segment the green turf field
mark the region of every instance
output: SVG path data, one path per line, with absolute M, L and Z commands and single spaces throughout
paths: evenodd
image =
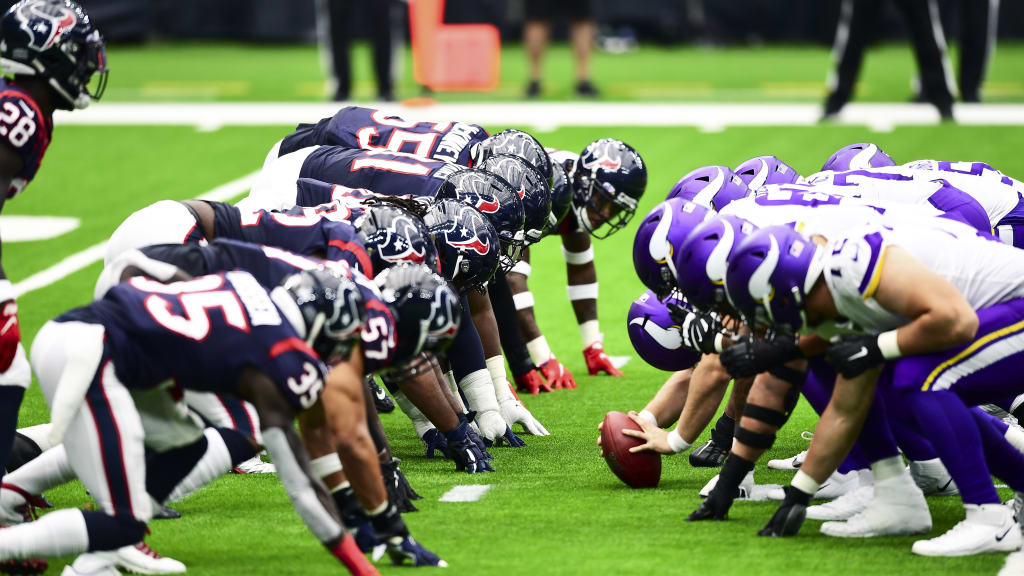
M 496 473 L 474 477 L 455 472 L 452 462 L 423 459 L 421 445 L 406 417 L 397 413 L 383 417 L 391 441 L 414 488 L 423 495 L 420 512 L 406 516 L 415 536 L 448 561 L 455 574 L 705 573 L 710 574 L 995 574 L 1002 556 L 928 560 L 910 554 L 911 537 L 846 542 L 818 535 L 819 522 L 809 521 L 798 539 L 768 541 L 754 536 L 776 507 L 771 503 L 737 503 L 728 523 L 689 525 L 682 521 L 698 503 L 697 491 L 716 472 L 689 467 L 684 456 L 665 459 L 661 488 L 634 492 L 617 481 L 598 454 L 595 428 L 607 410 L 640 409 L 666 376 L 634 358 L 621 379 L 585 377 L 577 329 L 564 292 L 564 268 L 558 247 L 550 239 L 534 249 L 532 285 L 541 326 L 557 355 L 577 377 L 579 389 L 523 399 L 552 436 L 527 439 L 526 449 L 494 449 Z M 78 216 L 83 225 L 67 235 L 47 241 L 4 244 L 4 267 L 15 282 L 105 239 L 127 214 L 156 200 L 192 198 L 260 167 L 268 147 L 290 127 L 231 127 L 202 132 L 189 127 L 106 127 L 58 126 L 43 170 L 27 192 L 5 206 L 4 215 Z M 776 154 L 804 173 L 814 172 L 833 150 L 851 142 L 872 140 L 901 162 L 922 158 L 983 160 L 1018 178 L 1024 176 L 1024 127 L 941 126 L 900 128 L 880 135 L 856 127 L 734 128 L 708 135 L 693 128 L 567 128 L 536 134 L 546 146 L 576 150 L 597 137 L 614 136 L 635 145 L 649 165 L 650 183 L 640 214 L 658 202 L 682 173 L 709 163 L 733 165 L 756 154 Z M 228 476 L 176 506 L 185 514 L 181 520 L 153 522 L 149 543 L 160 552 L 186 562 L 190 574 L 332 574 L 342 569 L 314 540 L 295 514 L 275 477 Z M 111 49 L 111 100 L 317 100 L 323 85 L 311 47 L 158 46 Z M 600 55 L 596 63 L 609 99 L 817 100 L 828 54 L 820 49 L 774 48 L 757 51 L 649 50 L 620 56 Z M 594 246 L 601 288 L 600 317 L 610 355 L 631 354 L 624 323 L 629 303 L 644 290 L 629 265 L 634 226 Z M 98 263 L 19 299 L 25 345 L 45 321 L 68 308 L 89 302 Z M 867 61 L 865 99 L 903 101 L 912 64 L 905 48 L 886 48 Z M 991 87 L 1002 87 L 1001 100 L 1024 100 L 1024 46 L 1004 46 L 994 60 Z M 768 456 L 789 456 L 807 447 L 798 432 L 813 429 L 814 417 L 803 404 Z M 515 48 L 506 51 L 502 89 L 493 98 L 515 98 L 521 87 L 523 54 Z M 959 498 L 931 499 L 936 536 L 963 518 Z M 439 503 L 438 498 L 455 484 L 489 483 L 493 488 L 477 503 Z M 35 385 L 23 405 L 21 425 L 45 422 L 49 415 Z M 83 506 L 89 501 L 79 484 L 47 493 L 58 506 Z M 569 53 L 562 47 L 553 53 L 549 76 L 570 75 Z M 786 483 L 790 474 L 765 470 L 757 468 L 760 482 Z M 358 95 L 372 97 L 370 84 L 363 82 Z M 791 93 L 771 93 L 776 86 L 792 86 Z M 403 97 L 418 94 L 407 82 Z
M 593 65 L 595 81 L 607 100 L 752 101 L 816 101 L 824 97 L 826 70 L 830 62 L 829 48 L 814 46 L 769 46 L 757 49 L 738 47 L 713 49 L 645 46 L 640 50 L 623 54 L 595 53 Z M 245 100 L 322 100 L 326 93 L 316 46 L 280 46 L 260 47 L 199 43 L 114 48 L 109 51 L 111 79 L 106 98 L 127 101 L 201 100 L 218 101 Z M 910 80 L 916 70 L 912 54 L 907 45 L 880 46 L 866 56 L 857 98 L 867 101 L 907 101 L 911 97 Z M 991 62 L 984 98 L 992 102 L 1024 101 L 1024 43 L 1001 42 Z M 508 45 L 502 51 L 501 85 L 493 94 L 434 94 L 440 100 L 512 100 L 521 98 L 525 89 L 526 57 L 519 45 Z M 547 57 L 544 80 L 544 97 L 559 100 L 573 99 L 574 71 L 570 49 L 555 44 Z M 370 100 L 376 98 L 368 50 L 358 44 L 353 55 L 354 99 Z M 412 80 L 412 59 L 407 50 L 401 62 L 397 98 L 423 96 Z M 951 55 L 956 64 L 955 47 Z

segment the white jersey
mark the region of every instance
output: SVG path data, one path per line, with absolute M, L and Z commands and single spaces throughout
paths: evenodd
M 819 335 L 828 338 L 839 332 L 850 330 L 877 334 L 906 324 L 909 320 L 883 308 L 874 298 L 879 282 L 888 246 L 900 246 L 919 262 L 954 285 L 975 310 L 1024 296 L 1024 252 L 996 241 L 987 240 L 974 233 L 956 234 L 947 229 L 916 224 L 891 228 L 870 227 L 853 230 L 831 240 L 824 249 L 823 277 L 840 315 L 847 319 L 848 323 L 827 323 L 813 328 Z
M 831 194 L 864 198 L 869 201 L 884 200 L 918 204 L 927 202 L 930 196 L 942 188 L 944 181 L 975 199 L 985 211 L 992 227 L 1018 206 L 1021 195 L 1013 184 L 1014 180 L 1007 178 L 1004 182 L 1002 174 L 981 163 L 955 163 L 931 161 L 920 161 L 907 165 L 836 172 L 826 171 L 809 176 L 805 181 L 816 188 Z
M 831 195 L 804 185 L 764 185 L 757 194 L 729 203 L 720 213 L 745 219 L 759 227 L 778 225 L 789 226 L 808 236 L 819 235 L 829 239 L 849 230 L 867 226 L 893 227 L 908 224 L 926 225 L 949 230 L 953 233 L 964 235 L 977 234 L 974 228 L 952 220 L 941 218 L 942 212 L 927 204 L 919 205 L 882 201 L 869 203 L 860 198 Z

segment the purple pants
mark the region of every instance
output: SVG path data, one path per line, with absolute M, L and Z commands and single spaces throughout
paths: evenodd
M 996 236 L 1003 242 L 1018 248 L 1024 248 L 1024 199 L 1022 199 L 1014 209 L 1003 217 L 997 224 L 995 228 Z
M 959 221 L 968 224 L 984 234 L 991 234 L 992 227 L 987 213 L 977 200 L 968 194 L 954 187 L 947 182 L 940 180 L 945 185 L 928 198 L 928 202 L 934 207 L 944 212 L 944 217 Z

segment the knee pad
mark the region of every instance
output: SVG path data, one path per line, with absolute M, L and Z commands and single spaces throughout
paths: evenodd
M 739 425 L 736 430 L 734 437 L 736 440 L 751 447 L 767 450 L 773 445 L 776 436 L 774 433 L 768 434 L 751 431 Z

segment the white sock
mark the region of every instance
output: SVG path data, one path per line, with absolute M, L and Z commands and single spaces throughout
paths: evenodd
M 39 495 L 46 491 L 75 479 L 76 476 L 70 465 L 64 445 L 60 444 L 46 451 L 38 457 L 28 462 L 18 469 L 4 477 L 4 481 L 20 488 L 30 494 Z M 17 506 L 24 503 L 24 499 L 13 491 L 3 489 L 0 493 L 0 502 L 5 506 Z
M 526 343 L 527 349 L 535 365 L 539 366 L 545 363 L 553 357 L 553 354 L 543 335 L 542 335 Z
M 874 475 L 869 467 L 865 469 L 861 469 L 857 471 L 858 475 L 858 487 L 871 486 L 874 484 Z
M 897 455 L 892 457 L 883 459 L 872 463 L 871 470 L 873 472 L 875 483 L 880 483 L 885 481 L 903 476 L 910 477 L 900 455 Z
M 421 439 L 427 431 L 435 427 L 417 407 L 407 397 L 403 392 L 393 394 L 396 403 L 411 420 L 418 435 Z
M 88 532 L 82 511 L 77 509 L 62 509 L 44 515 L 39 520 L 4 529 L 3 536 L 0 540 L 0 560 L 35 556 L 56 557 L 83 553 L 88 550 Z
M 1024 429 L 1019 426 L 1010 425 L 1005 434 L 1006 440 L 1020 452 L 1024 453 Z
M 464 376 L 458 384 L 464 394 L 470 409 L 479 412 L 483 412 L 491 410 L 498 412 L 499 408 L 495 391 L 489 370 L 481 369 Z
M 449 370 L 444 375 L 446 384 L 448 385 L 460 409 L 460 413 L 464 413 L 467 411 L 462 399 L 457 383 L 456 383 L 453 371 Z
M 494 389 L 496 398 L 499 403 L 506 400 L 514 398 L 508 382 L 507 375 L 505 368 L 505 360 L 503 356 L 499 355 L 486 359 L 485 361 Z
M 46 423 L 19 429 L 18 428 L 17 432 L 29 438 L 38 445 L 39 448 L 44 452 L 54 447 L 49 437 L 52 426 L 50 423 Z
M 207 450 L 186 477 L 177 484 L 168 499 L 171 503 L 181 500 L 190 495 L 222 475 L 230 471 L 232 466 L 232 461 L 230 453 L 220 433 L 215 428 L 205 428 L 204 433 L 208 443 Z

